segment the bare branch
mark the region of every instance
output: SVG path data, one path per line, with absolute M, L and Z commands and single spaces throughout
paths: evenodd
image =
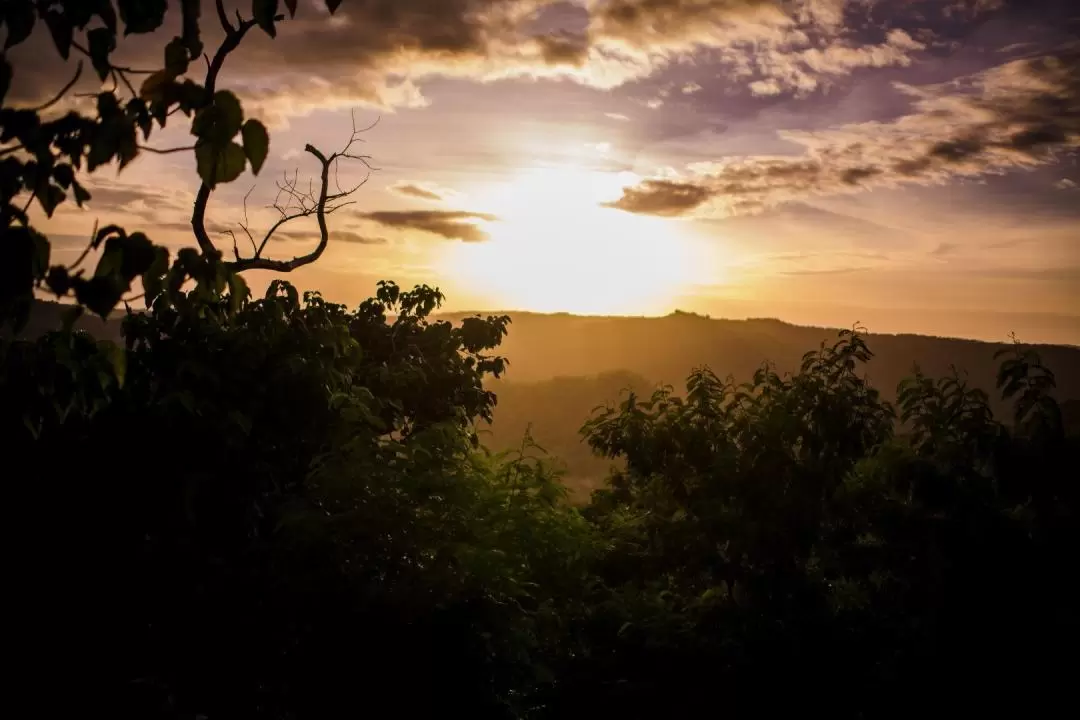
M 149 146 L 139 145 L 138 148 L 140 150 L 163 155 L 191 151 L 196 149 L 196 145 L 161 149 Z
M 343 150 L 327 155 L 309 144 L 304 150 L 318 160 L 321 166 L 317 196 L 313 183 L 306 192 L 298 191 L 298 171 L 291 175 L 285 173 L 282 180 L 275 183 L 278 191 L 272 206 L 279 215 L 263 237 L 253 257 L 239 259 L 231 265 L 235 270 L 262 269 L 287 272 L 315 261 L 323 254 L 330 240 L 325 217 L 351 204 L 352 201 L 338 202 L 357 192 L 367 182 L 370 175 L 370 164 L 364 163 L 369 170 L 366 177 L 353 187 L 342 189 L 337 181 L 338 163 L 343 159 L 352 159 L 349 149 L 360 140 L 354 123 L 353 134 Z M 318 220 L 319 242 L 311 252 L 288 260 L 277 260 L 264 257 L 264 253 L 271 239 L 287 224 L 293 221 L 313 216 Z M 331 172 L 338 191 L 330 194 Z M 245 220 L 241 227 L 247 232 L 246 201 L 245 195 Z

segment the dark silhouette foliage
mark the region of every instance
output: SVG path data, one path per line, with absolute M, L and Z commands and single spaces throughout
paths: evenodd
M 9 706 L 35 717 L 228 718 L 444 717 L 499 718 L 651 717 L 699 713 L 758 716 L 793 710 L 845 717 L 909 716 L 918 712 L 1044 712 L 1066 706 L 1077 669 L 1080 596 L 1071 570 L 1080 549 L 1076 465 L 1080 453 L 1075 403 L 1058 404 L 1055 378 L 1037 350 L 1017 343 L 1002 354 L 994 392 L 1013 411 L 1003 420 L 988 393 L 956 369 L 940 380 L 917 369 L 887 398 L 866 376 L 877 359 L 859 326 L 807 353 L 791 373 L 765 363 L 742 385 L 702 367 L 691 372 L 683 391 L 628 392 L 619 405 L 597 408 L 582 430 L 590 448 L 616 468 L 581 508 L 569 502 L 558 468 L 527 432 L 516 450 L 495 454 L 482 446 L 478 422 L 492 420 L 508 316 L 438 319 L 439 290 L 381 282 L 374 297 L 350 310 L 276 279 L 262 298 L 252 298 L 240 273 L 253 267 L 285 272 L 318 259 L 327 240 L 326 215 L 347 192 L 328 191 L 328 168 L 349 154 L 307 150 L 321 163 L 321 192 L 301 200 L 295 217 L 316 216 L 322 240 L 312 253 L 285 262 L 256 255 L 226 262 L 206 237 L 204 213 L 212 188 L 264 163 L 269 137 L 215 81 L 225 59 L 254 27 L 274 37 L 280 3 L 255 0 L 248 20 L 215 3 L 224 38 L 201 85 L 183 76 L 201 53 L 199 2 L 180 1 L 181 34 L 165 48 L 164 65 L 120 103 L 131 69 L 113 66 L 110 55 L 124 36 L 155 31 L 176 2 L 28 0 L 0 5 L 7 52 L 43 22 L 59 55 L 83 54 L 116 87 L 97 96 L 97 116 L 44 117 L 48 108 L 0 108 L 0 213 L 4 214 L 0 254 L 0 428 L 8 504 L 6 593 Z M 95 232 L 87 254 L 100 253 L 95 271 L 51 264 L 49 239 L 30 226 L 26 208 L 36 200 L 48 214 L 68 196 L 87 199 L 76 175 L 133 159 L 153 127 L 179 112 L 191 117 L 201 184 L 191 221 L 196 245 L 172 255 L 141 233 L 110 225 Z M 124 311 L 120 336 L 95 339 L 78 322 L 82 309 L 108 318 L 134 284 L 142 285 L 146 311 Z M 24 333 L 36 294 L 50 292 L 71 302 L 45 333 Z M 5 54 L 0 62 L 0 100 L 14 71 Z

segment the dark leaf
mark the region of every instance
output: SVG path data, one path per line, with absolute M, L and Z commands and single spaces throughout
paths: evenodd
M 5 50 L 21 43 L 29 37 L 35 24 L 36 15 L 30 2 L 8 2 L 3 10 L 4 16 L 4 22 L 7 29 L 7 35 L 4 46 Z
M 50 290 L 59 297 L 66 295 L 71 287 L 71 278 L 66 268 L 62 266 L 53 266 L 49 271 L 46 277 L 46 283 Z
M 203 181 L 212 186 L 233 181 L 242 174 L 246 164 L 246 156 L 242 147 L 234 142 L 229 142 L 223 146 L 207 143 L 197 146 L 196 150 L 197 170 Z
M 279 4 L 278 0 L 253 0 L 252 7 L 253 16 L 257 24 L 272 38 L 276 37 L 276 30 L 274 24 L 274 20 L 277 13 Z
M 289 13 L 291 17 L 295 17 L 296 12 L 297 8 L 297 0 L 284 0 Z
M 55 10 L 50 10 L 45 13 L 44 18 L 57 49 L 62 58 L 66 60 L 69 58 L 71 45 L 73 38 L 73 27 L 70 21 L 61 13 Z
M 48 217 L 52 217 L 56 208 L 66 197 L 66 193 L 60 188 L 55 185 L 46 183 L 38 189 L 37 196 L 40 204 Z
M 327 8 L 331 14 L 335 13 L 341 4 L 343 0 L 326 0 L 326 4 Z
M 229 294 L 229 304 L 230 312 L 234 314 L 239 311 L 243 304 L 250 295 L 250 291 L 246 282 L 242 276 L 238 273 L 231 273 L 228 280 Z
M 181 38 L 175 38 L 167 44 L 165 51 L 165 72 L 173 78 L 180 76 L 187 72 L 189 63 L 188 56 L 188 50 L 184 42 Z
M 91 311 L 105 319 L 120 300 L 127 288 L 123 287 L 115 275 L 97 276 L 76 284 L 76 299 Z
M 155 30 L 162 25 L 167 9 L 167 0 L 117 0 L 121 19 L 125 25 L 124 35 L 135 33 L 147 33 Z
M 110 54 L 115 48 L 115 37 L 107 28 L 96 28 L 89 31 L 87 35 L 91 60 L 94 68 L 101 80 L 105 81 L 110 72 Z
M 74 171 L 71 165 L 66 164 L 62 164 L 56 166 L 53 170 L 53 177 L 60 186 L 65 189 L 69 188 L 74 182 Z
M 145 305 L 149 308 L 161 293 L 164 286 L 164 278 L 169 269 L 169 254 L 167 249 L 163 247 L 155 247 L 153 260 L 147 270 L 143 273 L 142 280 L 144 292 Z
M 269 150 L 269 135 L 264 125 L 257 120 L 247 120 L 242 129 L 242 135 L 244 151 L 251 164 L 253 174 L 258 174 L 267 158 Z
M 158 71 L 148 76 L 141 86 L 139 92 L 140 97 L 147 101 L 153 101 L 162 97 L 165 88 L 172 79 L 167 71 Z

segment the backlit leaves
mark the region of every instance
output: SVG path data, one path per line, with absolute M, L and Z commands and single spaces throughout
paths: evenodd
M 269 135 L 264 125 L 259 121 L 252 119 L 246 122 L 242 129 L 243 146 L 246 155 L 251 164 L 253 174 L 258 174 L 262 167 L 269 153 Z

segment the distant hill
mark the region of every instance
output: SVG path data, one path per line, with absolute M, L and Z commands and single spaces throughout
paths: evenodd
M 35 304 L 26 327 L 18 335 L 22 338 L 35 338 L 47 332 L 59 329 L 62 324 L 64 312 L 71 308 L 71 305 L 51 301 L 37 300 Z M 76 321 L 75 328 L 89 333 L 100 339 L 121 340 L 121 336 L 123 312 L 114 312 L 107 321 L 95 315 L 86 313 Z
M 531 423 L 533 436 L 541 446 L 567 462 L 570 484 L 583 490 L 596 486 L 607 470 L 608 462 L 591 456 L 577 432 L 594 407 L 616 400 L 624 387 L 646 392 L 660 384 L 671 384 L 679 391 L 692 368 L 707 365 L 721 376 L 732 375 L 738 381 L 747 380 L 766 359 L 774 363 L 781 373 L 796 370 L 804 353 L 836 338 L 837 329 L 797 326 L 773 319 L 729 320 L 679 313 L 659 318 L 591 317 L 514 313 L 510 331 L 500 350 L 511 362 L 505 379 L 491 384 L 499 399 L 488 445 L 501 449 L 515 446 Z M 930 336 L 870 334 L 867 341 L 875 356 L 866 368 L 870 380 L 891 401 L 898 383 L 910 374 L 916 362 L 932 377 L 948 373 L 951 365 L 966 371 L 972 383 L 988 392 L 996 416 L 1007 420 L 1009 409 L 994 390 L 997 366 L 993 353 L 1008 345 Z M 1044 361 L 1056 372 L 1060 399 L 1067 401 L 1070 418 L 1080 412 L 1080 347 L 1038 346 Z M 1022 340 L 1023 327 L 1016 330 Z
M 706 364 L 718 374 L 745 381 L 767 359 L 783 373 L 796 370 L 804 353 L 836 338 L 837 329 L 798 326 L 773 319 L 725 320 L 681 312 L 659 318 L 587 317 L 564 314 L 511 313 L 513 322 L 500 350 L 511 362 L 506 376 L 489 384 L 499 397 L 494 424 L 486 430 L 485 443 L 496 450 L 517 447 L 530 424 L 534 438 L 548 452 L 566 462 L 571 486 L 583 490 L 596 486 L 606 473 L 609 462 L 592 456 L 577 432 L 594 407 L 617 400 L 624 388 L 646 393 L 660 384 L 672 384 L 678 391 L 690 370 Z M 973 384 L 989 392 L 995 415 L 1007 419 L 1009 410 L 994 391 L 997 363 L 992 356 L 1007 344 L 917 335 L 870 334 L 867 341 L 875 356 L 866 369 L 870 380 L 891 400 L 898 382 L 909 375 L 916 362 L 931 376 L 944 375 L 953 365 L 967 372 Z M 1080 412 L 1080 347 L 1038 346 L 1044 361 L 1056 372 L 1060 399 L 1067 402 L 1071 423 Z M 39 301 L 23 334 L 32 337 L 60 325 L 64 305 Z M 107 320 L 85 315 L 76 326 L 99 337 L 120 338 L 122 312 Z M 468 313 L 443 314 L 441 318 L 455 322 Z M 1016 330 L 1023 340 L 1023 327 Z

